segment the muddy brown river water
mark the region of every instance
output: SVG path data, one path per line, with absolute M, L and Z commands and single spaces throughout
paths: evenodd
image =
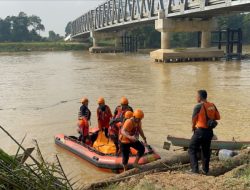
M 164 152 L 161 148 L 167 135 L 171 135 L 187 137 L 191 137 L 191 116 L 195 101 L 196 91 L 202 88 L 208 91 L 209 100 L 215 103 L 221 114 L 222 119 L 215 131 L 219 139 L 231 140 L 233 136 L 236 140 L 250 140 L 250 60 L 245 60 L 238 62 L 227 62 L 223 61 L 217 62 L 178 63 L 170 64 L 156 64 L 151 61 L 148 55 L 100 54 L 90 54 L 86 52 L 28 52 L 26 53 L 0 53 L 0 123 L 15 137 L 20 141 L 26 133 L 27 135 L 25 146 L 32 146 L 32 139 L 37 139 L 43 153 L 48 160 L 52 160 L 54 155 L 58 154 L 66 171 L 82 177 L 83 181 L 87 182 L 106 177 L 112 174 L 101 171 L 86 162 L 54 145 L 53 136 L 58 133 L 75 134 L 77 114 L 80 105 L 79 101 L 82 96 L 87 96 L 90 101 L 90 106 L 93 116 L 91 120 L 92 126 L 96 126 L 96 101 L 99 96 L 104 96 L 107 102 L 113 110 L 118 103 L 121 96 L 127 96 L 132 107 L 144 109 L 145 117 L 143 121 L 143 127 L 149 143 L 160 152 Z M 0 147 L 11 153 L 15 153 L 16 147 L 4 133 L 0 131 Z

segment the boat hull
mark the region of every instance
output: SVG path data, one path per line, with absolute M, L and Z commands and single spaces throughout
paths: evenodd
M 102 168 L 114 170 L 122 169 L 123 168 L 122 163 L 122 156 L 118 156 L 114 155 L 104 154 L 96 150 L 90 146 L 83 144 L 76 140 L 70 137 L 66 136 L 62 134 L 59 134 L 55 136 L 55 144 L 73 153 L 83 159 L 91 163 L 97 167 Z M 140 159 L 139 164 L 144 164 L 160 159 L 160 156 L 149 146 L 145 146 L 146 151 L 142 158 Z M 129 168 L 132 168 L 132 164 L 134 163 L 136 156 L 137 155 L 131 155 L 129 159 L 128 164 Z

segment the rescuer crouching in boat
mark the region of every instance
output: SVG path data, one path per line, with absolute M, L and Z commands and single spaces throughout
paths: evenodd
M 109 136 L 110 138 L 114 143 L 116 147 L 116 155 L 119 155 L 120 150 L 119 145 L 119 134 L 121 133 L 121 129 L 123 125 L 126 120 L 132 118 L 133 116 L 133 112 L 129 111 L 127 111 L 124 116 L 124 120 L 122 121 L 119 120 L 121 119 L 115 119 L 111 120 L 109 130 Z
M 100 131 L 104 131 L 105 133 L 105 135 L 108 139 L 108 134 L 109 124 L 112 117 L 112 114 L 109 106 L 105 104 L 105 101 L 103 97 L 100 97 L 98 100 L 97 117 L 98 123 L 98 127 Z
M 142 120 L 144 116 L 144 115 L 143 111 L 138 109 L 133 113 L 133 117 L 131 119 L 127 119 L 124 124 L 121 130 L 120 140 L 121 144 L 121 149 L 123 161 L 122 161 L 124 169 L 125 172 L 128 168 L 128 163 L 130 151 L 130 147 L 131 147 L 137 150 L 137 155 L 133 166 L 137 168 L 139 168 L 138 164 L 139 160 L 143 155 L 145 151 L 145 147 L 144 146 L 139 140 L 139 134 L 143 139 L 145 143 L 147 143 L 146 138 L 142 129 L 141 119 Z
M 91 143 L 89 139 L 89 122 L 91 117 L 91 113 L 89 109 L 88 108 L 88 102 L 89 102 L 87 98 L 85 97 L 81 99 L 82 107 L 81 105 L 80 110 L 78 114 L 78 127 L 77 131 L 80 133 L 79 140 L 80 141 L 84 143 L 92 144 Z

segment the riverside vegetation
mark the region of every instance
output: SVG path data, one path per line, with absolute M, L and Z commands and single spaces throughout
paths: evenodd
M 22 144 L 25 138 L 24 137 L 21 143 L 20 143 L 12 136 L 0 125 L 0 129 L 6 134 L 15 142 L 17 146 L 17 150 L 16 154 L 12 156 L 0 149 L 0 189 L 7 190 L 13 189 L 14 190 L 49 190 L 73 190 L 73 185 L 75 189 L 80 189 L 80 187 L 76 186 L 76 180 L 74 183 L 72 179 L 68 179 L 62 167 L 57 154 L 55 157 L 55 163 L 50 163 L 46 161 L 41 152 L 36 140 L 34 140 L 35 147 L 31 148 L 23 148 Z M 31 155 L 35 148 L 37 152 L 37 158 Z
M 0 52 L 14 52 L 33 51 L 61 51 L 80 50 L 86 50 L 89 48 L 89 44 L 83 43 L 75 43 L 67 42 L 69 43 L 63 42 L 6 42 L 4 43 L 0 43 Z
M 73 42 L 67 43 L 63 41 L 63 37 L 53 31 L 49 31 L 49 37 L 41 37 L 40 32 L 45 30 L 45 26 L 42 23 L 41 18 L 35 15 L 28 16 L 25 12 L 21 12 L 16 16 L 8 16 L 4 19 L 0 19 L 0 52 L 8 52 L 31 51 L 57 51 L 80 50 L 85 50 L 89 48 L 89 45 L 85 43 L 81 43 Z

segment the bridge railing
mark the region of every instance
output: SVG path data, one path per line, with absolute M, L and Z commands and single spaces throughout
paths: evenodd
M 149 18 L 155 19 L 159 11 L 164 9 L 168 2 L 175 2 L 172 0 L 171 1 L 165 0 L 107 0 L 107 1 L 98 6 L 95 10 L 91 10 L 73 21 L 72 26 L 72 32 L 73 36 L 80 34 L 87 33 L 93 30 L 103 29 L 104 28 L 109 27 L 115 24 L 120 24 L 125 23 L 132 22 L 136 20 L 151 19 Z

